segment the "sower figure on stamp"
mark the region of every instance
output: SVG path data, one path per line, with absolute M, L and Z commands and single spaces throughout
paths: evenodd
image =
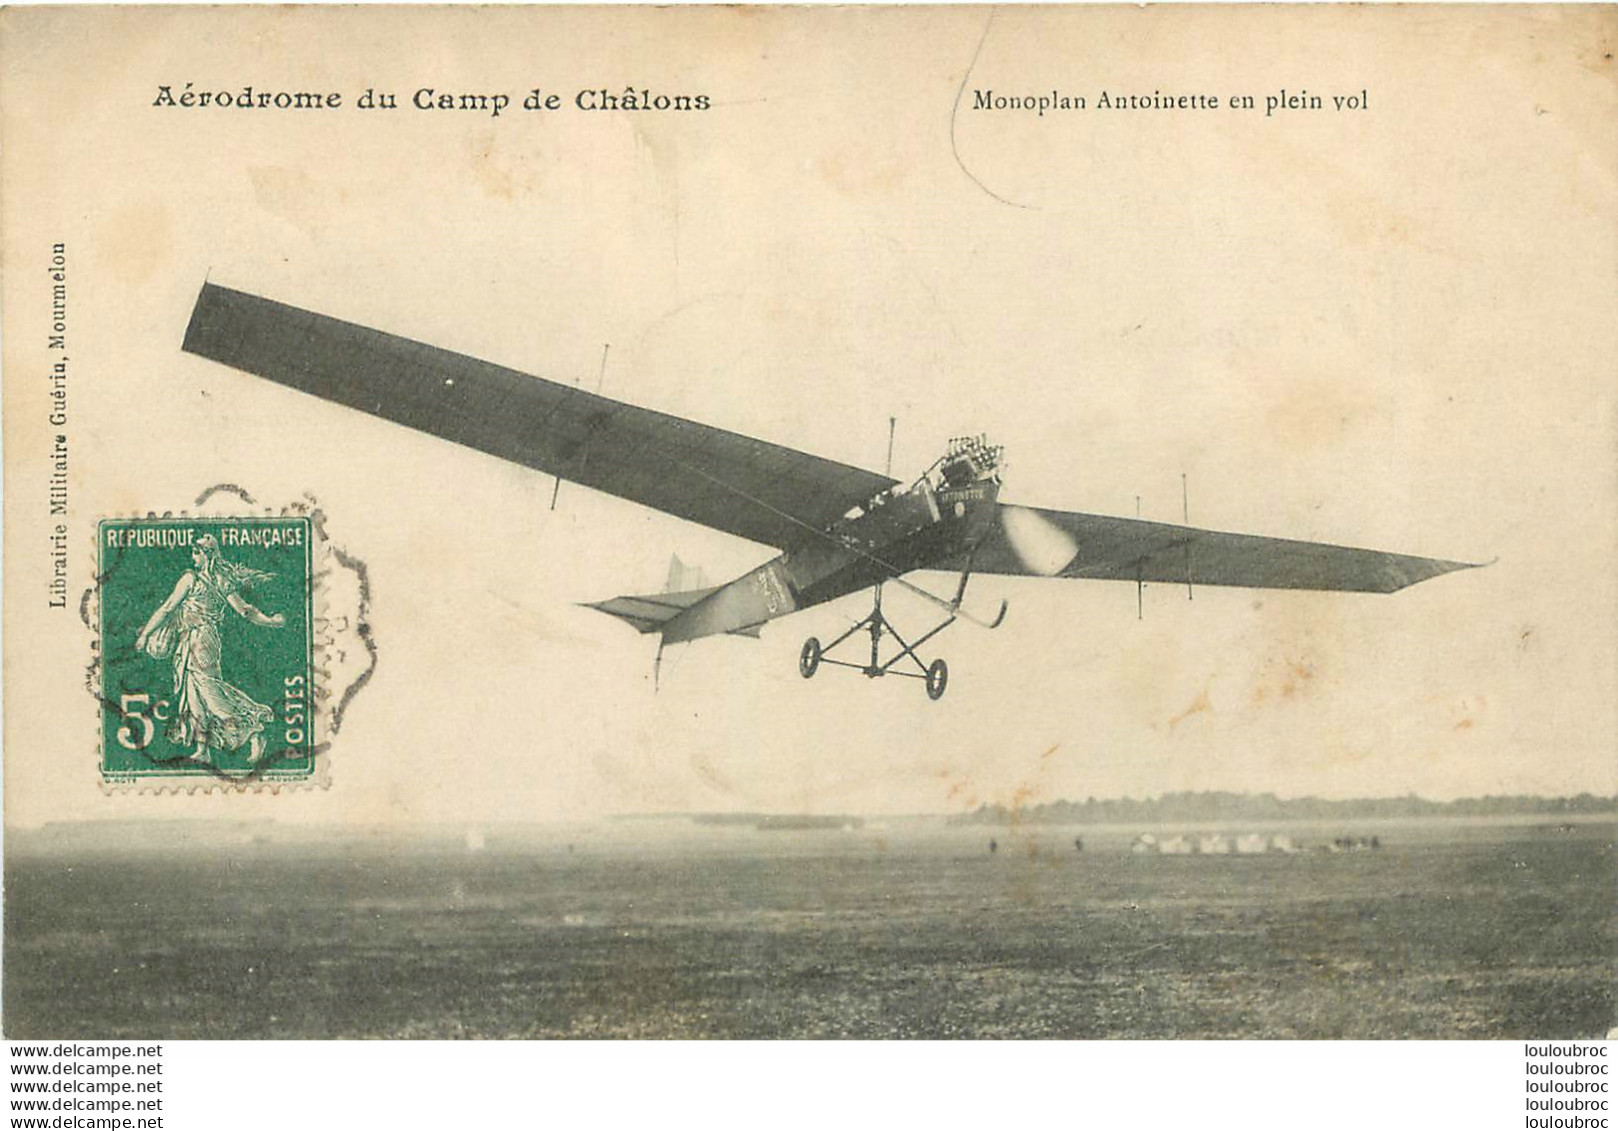
M 193 760 L 211 765 L 213 750 L 233 751 L 249 743 L 249 761 L 255 763 L 263 756 L 265 745 L 264 727 L 273 719 L 273 711 L 226 681 L 221 672 L 221 625 L 226 607 L 257 627 L 280 628 L 286 624 L 284 615 L 264 613 L 246 601 L 239 591 L 272 576 L 222 557 L 216 537 L 203 534 L 192 549 L 193 568 L 182 574 L 169 597 L 152 615 L 135 640 L 137 648 L 158 659 L 172 657 L 177 708 L 166 735 L 177 745 L 194 745 Z

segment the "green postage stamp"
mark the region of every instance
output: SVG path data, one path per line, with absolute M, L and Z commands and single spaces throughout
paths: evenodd
M 154 779 L 221 778 L 233 781 L 302 782 L 314 775 L 317 746 L 315 709 L 316 637 L 314 528 L 308 515 L 270 517 L 117 519 L 99 523 L 97 541 L 101 668 L 101 774 L 109 784 Z

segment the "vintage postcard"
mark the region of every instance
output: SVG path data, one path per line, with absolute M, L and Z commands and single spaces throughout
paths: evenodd
M 4 1035 L 15 1038 L 1591 1038 L 1618 1024 L 1612 921 L 1618 805 L 1618 387 L 1618 13 L 1610 7 L 1209 7 L 13 8 L 0 13 L 0 232 L 4 248 Z

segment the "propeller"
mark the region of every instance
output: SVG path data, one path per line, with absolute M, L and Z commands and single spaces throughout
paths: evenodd
M 1079 544 L 1071 534 L 1035 511 L 1023 507 L 1007 506 L 1001 510 L 1001 518 L 1007 541 L 1023 565 L 1035 574 L 1047 577 L 1057 576 L 1078 557 Z

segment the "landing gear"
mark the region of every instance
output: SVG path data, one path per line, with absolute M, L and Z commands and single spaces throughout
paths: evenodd
M 820 663 L 822 652 L 821 646 L 817 638 L 811 636 L 805 642 L 800 653 L 799 662 L 799 671 L 801 676 L 806 679 L 811 678 L 815 673 Z
M 946 604 L 949 615 L 945 620 L 913 642 L 907 642 L 883 612 L 878 588 L 872 612 L 865 618 L 825 646 L 815 637 L 808 638 L 799 653 L 799 673 L 805 679 L 813 677 L 822 663 L 856 669 L 871 679 L 892 674 L 923 680 L 928 697 L 935 702 L 944 695 L 949 679 L 948 666 L 942 658 L 934 659 L 930 665 L 923 662 L 917 653 L 919 647 L 955 622 L 959 610 Z M 861 632 L 868 633 L 870 640 L 870 657 L 868 663 L 858 663 L 830 657 L 829 652 Z M 884 661 L 880 656 L 883 635 L 890 635 L 899 645 L 901 651 Z

